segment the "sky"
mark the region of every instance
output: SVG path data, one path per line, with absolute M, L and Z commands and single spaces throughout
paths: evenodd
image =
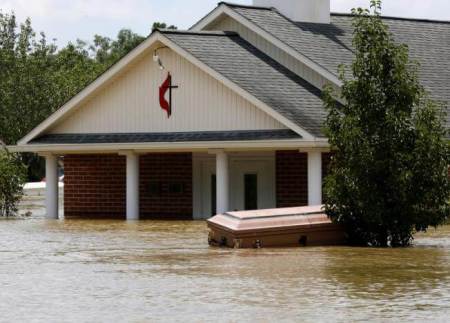
M 37 32 L 44 31 L 49 39 L 56 39 L 56 43 L 61 46 L 78 38 L 87 41 L 92 41 L 93 35 L 98 34 L 114 38 L 119 30 L 123 28 L 130 28 L 135 32 L 145 36 L 149 34 L 153 21 L 161 21 L 176 25 L 181 29 L 187 29 L 210 11 L 216 7 L 218 0 L 0 0 L 0 10 L 4 12 L 14 11 L 21 22 L 27 17 L 31 17 L 33 27 Z M 383 0 L 383 15 L 446 20 L 450 20 L 450 0 Z M 332 12 L 349 12 L 351 8 L 359 6 L 367 7 L 370 0 L 331 0 Z M 245 4 L 252 4 L 252 0 L 231 0 L 231 2 Z

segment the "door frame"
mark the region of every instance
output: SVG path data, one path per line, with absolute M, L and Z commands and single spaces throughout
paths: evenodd
M 230 205 L 233 210 L 245 210 L 245 181 L 244 176 L 247 174 L 257 174 L 258 209 L 266 209 L 275 207 L 275 181 L 274 166 L 271 159 L 267 158 L 263 159 L 259 158 L 257 159 L 238 159 L 233 162 L 230 185 L 236 189 L 230 190 Z

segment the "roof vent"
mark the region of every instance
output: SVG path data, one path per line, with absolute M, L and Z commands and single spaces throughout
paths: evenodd
M 280 12 L 289 18 L 294 21 L 302 22 L 323 23 L 330 24 L 330 0 L 253 0 L 254 6 L 274 7 Z

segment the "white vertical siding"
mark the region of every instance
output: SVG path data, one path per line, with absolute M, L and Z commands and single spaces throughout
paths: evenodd
M 207 27 L 208 30 L 212 30 L 233 31 L 239 33 L 241 37 L 266 54 L 281 64 L 307 81 L 318 88 L 323 89 L 324 85 L 330 83 L 328 80 L 292 56 L 288 54 L 283 50 L 269 42 L 259 35 L 229 16 L 224 16 L 215 23 Z
M 117 79 L 111 83 L 85 104 L 50 130 L 51 133 L 86 133 L 161 132 L 233 130 L 284 129 L 282 124 L 213 78 L 185 59 L 169 49 L 165 48 L 158 51 L 167 71 L 160 70 L 150 54 L 137 62 Z M 168 119 L 166 113 L 159 107 L 159 87 L 167 76 L 168 69 L 172 75 L 174 84 L 180 87 L 173 91 L 173 106 L 172 117 Z

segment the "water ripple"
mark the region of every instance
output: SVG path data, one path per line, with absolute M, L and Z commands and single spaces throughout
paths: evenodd
M 52 221 L 31 218 L 26 220 L 0 220 L 0 322 L 31 321 L 43 322 L 178 321 L 279 321 L 331 322 L 366 321 L 396 322 L 403 321 L 446 321 L 450 315 L 450 226 L 418 236 L 414 247 L 405 249 L 327 248 L 239 250 L 209 248 L 206 242 L 207 231 L 204 222 L 145 222 L 130 224 L 119 221 Z

